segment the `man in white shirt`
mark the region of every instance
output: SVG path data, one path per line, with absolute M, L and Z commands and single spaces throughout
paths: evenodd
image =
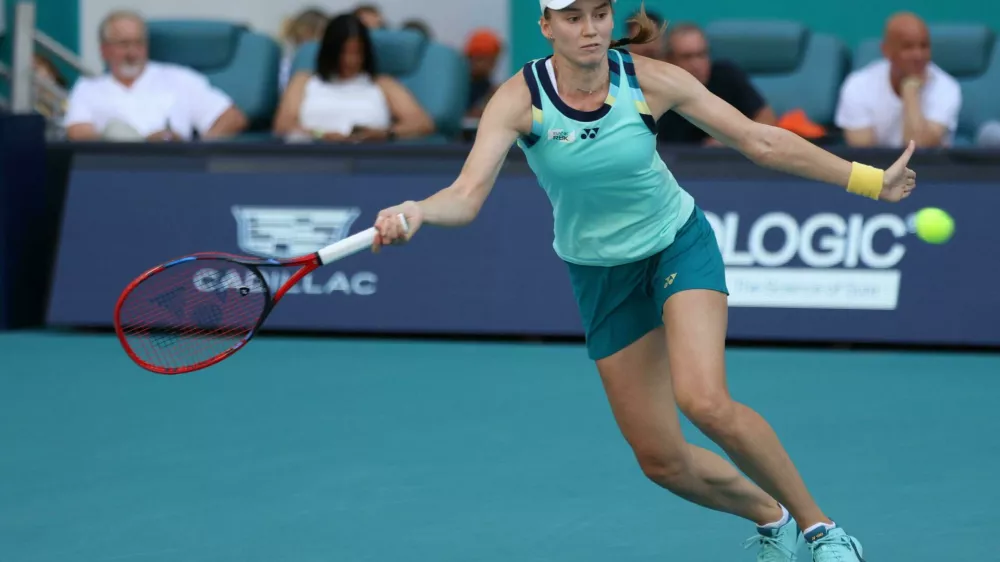
M 239 133 L 247 127 L 247 119 L 226 94 L 211 85 L 204 76 L 191 69 L 176 65 L 148 61 L 147 27 L 139 15 L 129 12 L 114 12 L 105 19 L 100 28 L 101 50 L 109 72 L 98 77 L 80 77 L 69 95 L 64 123 L 69 140 L 190 140 L 196 130 L 202 139 L 224 138 Z
M 835 118 L 836 125 L 843 130 L 848 144 L 857 147 L 901 147 L 913 139 L 919 147 L 947 146 L 952 142 L 957 125 L 962 99 L 960 86 L 956 80 L 931 61 L 930 38 L 927 27 L 919 17 L 910 13 L 900 13 L 891 17 L 887 23 L 883 39 L 882 52 L 885 58 L 870 64 L 850 74 L 842 86 Z

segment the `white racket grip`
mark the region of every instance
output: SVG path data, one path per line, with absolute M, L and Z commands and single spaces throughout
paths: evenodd
M 371 227 L 363 231 L 355 234 L 325 247 L 318 251 L 318 255 L 320 260 L 321 265 L 325 265 L 357 253 L 371 247 L 377 232 L 376 227 Z M 403 214 L 399 214 L 398 217 L 404 232 L 409 232 L 409 226 Z

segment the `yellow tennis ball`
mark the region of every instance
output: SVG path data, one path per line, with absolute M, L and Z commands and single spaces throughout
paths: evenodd
M 953 218 L 946 212 L 938 208 L 924 208 L 915 215 L 915 230 L 918 237 L 926 242 L 933 244 L 942 244 L 948 241 L 953 236 L 955 227 Z

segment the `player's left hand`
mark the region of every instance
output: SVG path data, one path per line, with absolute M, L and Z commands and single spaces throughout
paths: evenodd
M 883 187 L 878 199 L 883 201 L 897 202 L 908 197 L 916 186 L 916 173 L 907 167 L 916 147 L 915 142 L 911 140 L 904 152 L 896 162 L 885 171 L 883 178 Z

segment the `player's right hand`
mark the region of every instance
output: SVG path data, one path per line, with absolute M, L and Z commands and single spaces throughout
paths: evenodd
M 384 209 L 378 213 L 375 223 L 376 233 L 372 247 L 372 252 L 378 252 L 382 246 L 403 244 L 409 241 L 421 226 L 423 218 L 422 210 L 415 201 L 408 201 L 401 204 Z M 408 229 L 407 231 L 399 218 L 400 213 L 405 217 Z

